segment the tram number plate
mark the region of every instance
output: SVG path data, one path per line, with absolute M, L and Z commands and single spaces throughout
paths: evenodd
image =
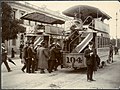
M 82 63 L 82 61 L 81 57 L 76 57 L 78 58 L 72 57 L 68 57 L 67 55 L 66 59 L 66 63 L 71 63 L 75 62 Z

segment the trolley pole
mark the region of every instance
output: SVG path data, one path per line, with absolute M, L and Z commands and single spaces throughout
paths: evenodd
M 117 11 L 116 14 L 116 48 L 117 46 L 117 19 L 118 21 L 117 16 Z

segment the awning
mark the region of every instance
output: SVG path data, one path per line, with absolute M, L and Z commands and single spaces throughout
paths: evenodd
M 49 24 L 64 24 L 66 22 L 57 18 L 55 18 L 51 16 L 37 12 L 35 12 L 27 14 L 20 18 L 22 19 L 26 19 L 27 20 L 39 22 Z
M 94 18 L 98 18 L 96 17 L 100 18 L 101 17 L 105 19 L 110 19 L 111 17 L 104 12 L 100 10 L 97 8 L 86 5 L 76 5 L 78 6 L 74 6 L 70 8 L 69 8 L 66 10 L 62 12 L 64 14 L 70 17 L 75 17 L 76 15 L 77 18 L 81 18 L 83 22 L 86 18 L 88 17 L 86 16 L 92 16 Z M 91 22 L 91 21 L 90 20 L 90 22 Z M 89 22 L 88 21 L 88 23 L 89 23 Z

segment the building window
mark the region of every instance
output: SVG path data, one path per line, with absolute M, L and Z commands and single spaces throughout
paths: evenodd
M 16 39 L 12 39 L 12 45 L 14 45 L 15 47 L 16 43 Z

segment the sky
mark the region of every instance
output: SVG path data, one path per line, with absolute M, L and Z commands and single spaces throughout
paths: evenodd
M 110 27 L 110 34 L 111 38 L 116 38 L 116 34 L 118 39 L 119 37 L 120 39 L 120 23 L 119 25 L 120 21 L 120 2 L 116 1 L 26 1 L 29 3 L 40 7 L 45 6 L 47 7 L 45 8 L 47 8 L 54 11 L 59 11 L 61 13 L 65 10 L 73 6 L 78 5 L 87 5 L 91 6 L 96 7 L 108 14 L 108 15 L 112 17 L 108 22 L 108 23 Z M 117 14 L 117 30 L 116 27 L 116 12 Z

